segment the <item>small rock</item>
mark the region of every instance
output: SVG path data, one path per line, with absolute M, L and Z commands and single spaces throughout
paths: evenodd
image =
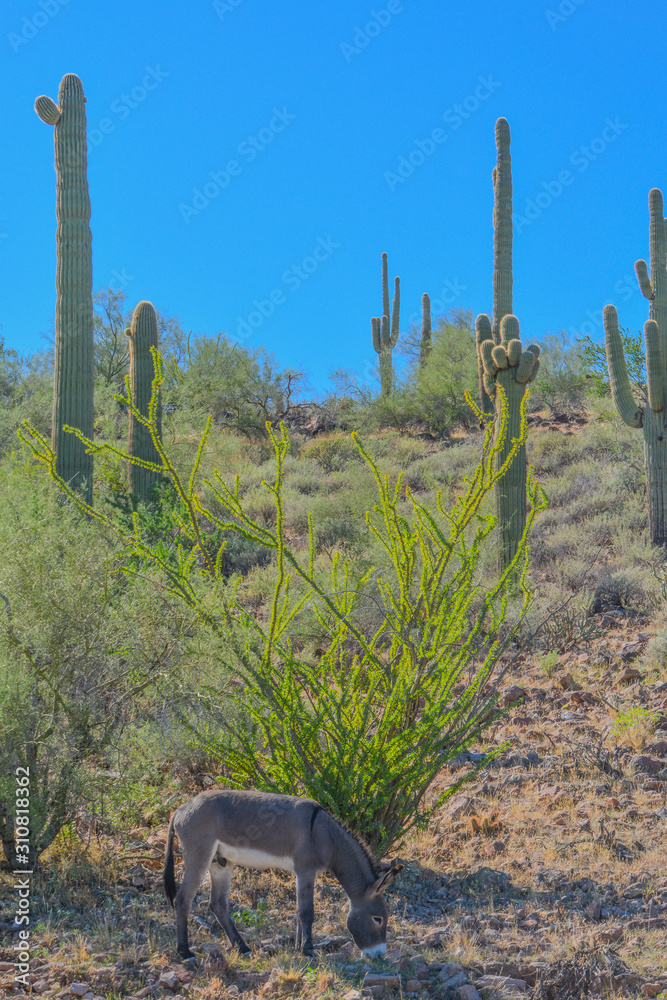
M 347 993 L 343 995 L 342 1000 L 362 1000 L 362 994 L 360 990 L 354 989 L 350 989 Z
M 422 943 L 426 947 L 431 948 L 435 948 L 441 945 L 448 935 L 448 931 L 444 929 L 439 930 L 435 930 L 426 935 Z
M 484 997 L 487 993 L 493 996 L 501 995 L 504 997 L 512 997 L 525 996 L 528 989 L 528 985 L 524 980 L 496 975 L 485 975 L 475 981 L 475 986 Z
M 48 980 L 43 979 L 32 983 L 32 992 L 39 994 L 46 992 L 49 988 L 49 984 Z
M 640 990 L 642 996 L 649 997 L 655 997 L 659 995 L 665 987 L 665 983 L 645 983 Z
M 658 758 L 643 754 L 637 754 L 632 757 L 630 764 L 633 771 L 653 775 L 658 774 L 664 769 L 664 761 Z
M 613 943 L 619 941 L 622 937 L 625 929 L 621 926 L 616 926 L 614 927 L 610 927 L 600 931 L 596 936 L 597 939 L 600 943 L 607 944 Z
M 73 996 L 79 997 L 83 997 L 90 991 L 90 987 L 87 984 L 74 982 L 68 986 L 68 992 Z
M 503 706 L 508 706 L 514 704 L 520 700 L 525 698 L 526 694 L 525 690 L 517 685 L 511 685 L 503 692 L 501 701 Z
M 445 988 L 452 989 L 456 988 L 468 983 L 468 976 L 462 969 L 449 979 L 445 980 L 444 984 Z
M 667 740 L 660 740 L 645 747 L 646 752 L 655 756 L 663 757 L 667 755 Z
M 180 982 L 179 978 L 174 972 L 170 971 L 160 975 L 159 980 L 159 985 L 164 988 L 174 992 L 179 988 Z
M 580 689 L 580 687 L 573 678 L 570 673 L 567 672 L 558 677 L 558 682 L 563 691 L 575 691 Z
M 464 795 L 456 795 L 450 800 L 447 807 L 447 816 L 452 820 L 456 820 L 462 816 L 472 814 L 475 810 L 474 800 Z
M 617 678 L 616 685 L 618 685 L 641 678 L 642 674 L 637 668 L 626 667 Z
M 621 659 L 626 662 L 637 656 L 641 652 L 643 644 L 641 641 L 633 641 L 624 643 L 621 647 Z M 639 670 L 636 675 L 640 676 Z
M 637 899 L 643 896 L 648 884 L 647 882 L 636 882 L 638 883 L 633 883 L 624 889 L 621 895 L 627 899 Z
M 453 962 L 449 962 L 443 965 L 439 973 L 439 978 L 445 981 L 449 980 L 453 976 L 460 971 L 460 966 Z
M 598 900 L 592 900 L 584 909 L 585 915 L 590 919 L 596 921 L 600 921 L 602 910 L 602 903 Z
M 416 980 L 408 980 L 405 985 L 405 991 L 408 993 L 415 993 L 419 991 L 423 988 L 423 984 L 420 980 Z
M 468 984 L 458 987 L 457 992 L 461 1000 L 481 1000 L 480 995 L 475 986 L 471 984 Z
M 372 973 L 367 973 L 363 981 L 363 987 L 366 988 L 380 987 L 384 989 L 399 989 L 401 984 L 400 976 L 394 975 L 384 975 Z

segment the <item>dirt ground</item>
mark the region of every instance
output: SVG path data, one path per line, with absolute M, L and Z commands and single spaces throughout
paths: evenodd
M 345 895 L 332 877 L 320 877 L 316 891 L 315 960 L 294 953 L 295 880 L 286 873 L 236 870 L 231 899 L 239 926 L 254 950 L 246 960 L 231 951 L 208 910 L 208 888 L 203 885 L 190 919 L 191 942 L 199 961 L 186 969 L 176 958 L 173 914 L 161 891 L 161 867 L 166 828 L 136 828 L 124 846 L 98 834 L 78 843 L 66 872 L 52 860 L 34 880 L 30 987 L 14 981 L 13 882 L 5 872 L 0 883 L 0 992 L 15 1000 L 33 993 L 50 998 L 186 997 L 198 1000 L 243 996 L 345 997 L 416 995 L 473 1000 L 478 997 L 520 996 L 548 1000 L 603 996 L 667 996 L 667 682 L 643 655 L 654 630 L 650 620 L 618 610 L 596 616 L 598 636 L 557 655 L 519 655 L 501 697 L 511 710 L 492 730 L 490 743 L 510 742 L 510 747 L 435 813 L 428 829 L 415 834 L 398 852 L 405 868 L 388 893 L 391 915 L 386 960 L 363 961 L 345 929 Z M 443 771 L 432 794 L 440 792 L 472 764 L 462 761 Z

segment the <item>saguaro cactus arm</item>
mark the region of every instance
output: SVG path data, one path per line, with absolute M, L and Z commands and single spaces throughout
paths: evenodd
M 159 396 L 153 400 L 152 387 L 155 369 L 151 348 L 158 349 L 158 327 L 156 311 L 150 302 L 142 301 L 136 307 L 133 314 L 131 327 L 124 332 L 129 339 L 130 357 L 129 386 L 132 401 L 144 420 L 149 420 L 156 426 L 158 435 L 161 439 L 161 405 Z M 160 461 L 150 430 L 146 424 L 130 413 L 128 431 L 128 453 L 141 461 L 143 465 L 131 463 L 128 470 L 130 490 L 145 502 L 149 500 L 151 488 L 158 482 L 159 477 L 154 468 Z M 156 407 L 155 413 L 150 412 L 151 401 Z
M 626 366 L 621 335 L 619 330 L 617 309 L 612 305 L 606 305 L 603 311 L 603 322 L 605 333 L 605 344 L 608 370 L 613 401 L 620 416 L 627 425 L 637 428 L 643 426 L 644 409 L 638 406 L 633 396 Z
M 648 394 L 649 407 L 655 412 L 662 412 L 664 405 L 663 380 L 663 364 L 658 325 L 654 320 L 647 320 L 644 325 L 644 332 L 646 348 L 646 363 Z
M 391 322 L 391 340 L 390 345 L 392 349 L 396 345 L 399 336 L 400 316 L 400 279 L 397 275 L 395 278 L 395 292 L 392 305 Z
M 378 317 L 371 318 L 372 338 L 373 346 L 376 352 L 379 354 L 381 350 L 381 319 Z
M 645 260 L 641 259 L 635 262 L 635 270 L 640 288 L 641 292 L 647 299 L 652 300 L 654 299 L 654 291 L 649 277 L 648 266 Z

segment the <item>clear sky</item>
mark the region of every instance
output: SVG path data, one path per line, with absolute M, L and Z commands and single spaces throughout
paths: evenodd
M 436 313 L 454 306 L 492 312 L 492 169 L 495 162 L 494 122 L 504 115 L 511 125 L 514 192 L 514 307 L 527 341 L 561 329 L 602 335 L 601 310 L 608 301 L 618 306 L 621 324 L 638 330 L 648 314 L 632 272 L 635 258 L 648 256 L 648 190 L 667 187 L 667 95 L 664 72 L 666 6 L 659 0 L 466 0 L 190 0 L 5 0 L 0 11 L 3 153 L 0 159 L 0 331 L 8 345 L 27 353 L 45 346 L 55 309 L 55 182 L 52 129 L 39 120 L 32 107 L 39 93 L 56 97 L 61 76 L 72 71 L 81 77 L 87 97 L 95 288 L 124 285 L 130 306 L 145 298 L 198 334 L 225 332 L 251 346 L 265 345 L 282 365 L 305 367 L 315 388 L 325 389 L 329 370 L 343 366 L 364 374 L 375 365 L 369 318 L 381 312 L 381 252 L 388 251 L 390 276 L 402 276 L 402 329 L 420 313 L 421 292 L 430 292 Z

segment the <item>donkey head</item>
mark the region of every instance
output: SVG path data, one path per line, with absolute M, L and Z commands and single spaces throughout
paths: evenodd
M 388 909 L 383 894 L 404 865 L 399 864 L 383 872 L 365 891 L 359 899 L 351 899 L 346 924 L 355 942 L 364 955 L 369 957 L 384 956 L 386 949 L 386 942 Z

